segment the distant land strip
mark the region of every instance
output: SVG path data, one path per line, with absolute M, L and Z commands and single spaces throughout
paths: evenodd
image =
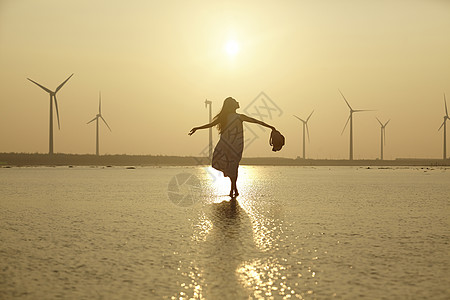
M 52 155 L 37 153 L 0 153 L 0 167 L 25 166 L 186 166 L 209 165 L 209 159 L 205 157 L 179 156 L 149 155 L 101 155 L 99 156 L 87 154 L 69 154 L 57 153 Z M 246 158 L 242 158 L 241 165 L 305 166 L 450 166 L 450 159 L 445 160 L 441 159 L 428 159 L 400 158 L 393 160 L 348 160 L 342 159 L 338 160 L 332 159 L 298 159 L 275 157 L 262 157 Z

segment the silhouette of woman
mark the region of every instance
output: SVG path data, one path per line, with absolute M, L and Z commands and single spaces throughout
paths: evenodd
M 220 171 L 222 171 L 225 177 L 229 177 L 231 181 L 230 197 L 235 197 L 239 195 L 236 183 L 238 175 L 238 171 L 239 163 L 242 157 L 244 143 L 243 134 L 243 122 L 255 123 L 269 128 L 276 131 L 276 128 L 263 122 L 245 115 L 236 113 L 236 111 L 239 107 L 239 103 L 232 97 L 228 97 L 224 101 L 221 111 L 213 118 L 212 122 L 198 127 L 194 127 L 189 133 L 190 136 L 200 129 L 204 129 L 217 126 L 220 134 L 220 139 L 214 150 L 212 160 L 212 167 Z

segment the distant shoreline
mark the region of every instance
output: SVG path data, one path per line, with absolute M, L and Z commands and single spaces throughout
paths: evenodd
M 99 156 L 88 154 L 66 154 L 58 153 L 51 156 L 47 154 L 33 153 L 0 153 L 0 167 L 25 166 L 186 166 L 209 165 L 209 161 L 207 157 L 175 156 L 151 155 L 103 155 Z M 445 160 L 441 159 L 419 159 L 409 158 L 390 160 L 353 160 L 353 161 L 341 159 L 303 159 L 261 157 L 247 158 L 243 157 L 240 165 L 291 166 L 434 166 L 450 166 L 450 159 Z

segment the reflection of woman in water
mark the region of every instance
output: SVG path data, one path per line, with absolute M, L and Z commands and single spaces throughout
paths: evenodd
M 259 124 L 274 130 L 276 128 L 261 121 L 247 116 L 243 114 L 237 114 L 235 109 L 239 108 L 239 103 L 231 97 L 227 97 L 224 101 L 222 109 L 214 118 L 211 123 L 198 127 L 194 127 L 189 133 L 190 136 L 199 129 L 204 129 L 217 126 L 220 134 L 220 139 L 214 150 L 212 161 L 212 167 L 220 171 L 222 171 L 225 177 L 229 177 L 231 181 L 231 186 L 230 197 L 235 197 L 239 195 L 236 185 L 239 163 L 242 157 L 243 147 L 244 143 L 243 138 L 243 121 Z

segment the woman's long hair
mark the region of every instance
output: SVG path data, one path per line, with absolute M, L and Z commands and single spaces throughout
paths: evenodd
M 236 108 L 236 100 L 231 97 L 227 97 L 224 101 L 221 111 L 213 118 L 213 121 L 218 121 L 217 128 L 220 133 L 226 128 L 227 124 L 227 118 L 229 114 L 235 112 Z

